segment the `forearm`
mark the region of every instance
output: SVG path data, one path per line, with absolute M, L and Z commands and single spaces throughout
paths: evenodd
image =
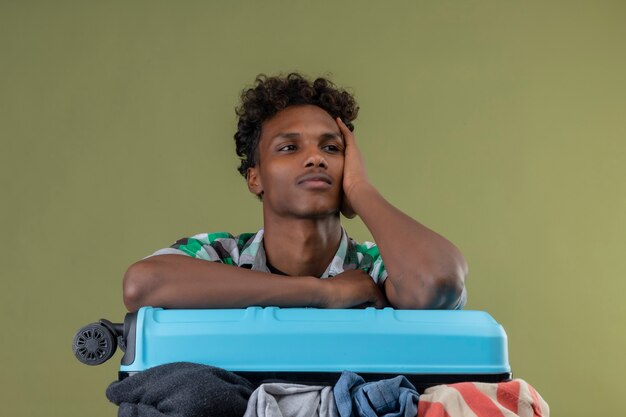
M 383 258 L 390 282 L 385 285 L 389 301 L 397 308 L 450 308 L 456 304 L 462 292 L 467 271 L 467 265 L 461 252 L 449 241 L 405 214 L 385 200 L 371 184 L 364 182 L 354 189 L 350 197 L 353 208 L 371 232 Z
M 320 281 L 314 277 L 286 277 L 193 258 L 181 255 L 158 255 L 135 263 L 127 271 L 124 277 L 124 302 L 129 311 L 134 311 L 145 305 L 168 308 L 244 308 L 252 305 L 290 307 L 317 306 L 320 302 Z

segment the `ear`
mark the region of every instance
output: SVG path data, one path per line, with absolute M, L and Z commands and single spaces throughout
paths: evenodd
M 263 188 L 259 172 L 258 167 L 254 167 L 248 168 L 247 173 L 247 183 L 249 191 L 259 197 L 261 197 L 263 193 Z

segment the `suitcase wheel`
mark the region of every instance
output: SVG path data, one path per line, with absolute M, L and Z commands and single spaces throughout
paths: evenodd
M 74 354 L 79 361 L 88 365 L 98 365 L 103 363 L 112 357 L 117 347 L 117 343 L 116 336 L 106 327 L 100 323 L 92 323 L 80 329 L 73 338 L 73 350 Z

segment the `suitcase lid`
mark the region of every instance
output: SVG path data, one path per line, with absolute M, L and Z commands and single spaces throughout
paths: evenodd
M 494 374 L 509 373 L 507 338 L 503 328 L 487 312 L 455 310 L 396 310 L 391 308 L 339 309 L 252 307 L 244 309 L 182 310 L 144 307 L 126 324 L 127 328 L 134 327 L 135 337 L 128 336 L 126 353 L 122 361 L 121 372 L 134 372 L 170 362 L 185 361 L 212 365 L 232 371 L 267 372 L 338 372 L 349 370 L 360 373 L 443 374 Z

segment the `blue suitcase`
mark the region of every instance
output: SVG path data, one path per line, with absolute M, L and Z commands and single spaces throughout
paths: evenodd
M 436 384 L 466 381 L 499 382 L 512 378 L 508 360 L 507 339 L 504 329 L 486 312 L 476 311 L 367 309 L 335 309 L 252 307 L 244 309 L 184 310 L 144 307 L 135 313 L 127 314 L 123 324 L 114 324 L 105 320 L 85 326 L 74 337 L 74 352 L 81 362 L 94 365 L 104 362 L 112 356 L 118 343 L 124 352 L 119 373 L 120 379 L 155 366 L 178 361 L 194 362 L 219 367 L 246 377 L 254 383 L 278 381 L 333 385 L 343 370 L 356 372 L 367 380 L 378 380 L 403 374 L 420 389 Z

